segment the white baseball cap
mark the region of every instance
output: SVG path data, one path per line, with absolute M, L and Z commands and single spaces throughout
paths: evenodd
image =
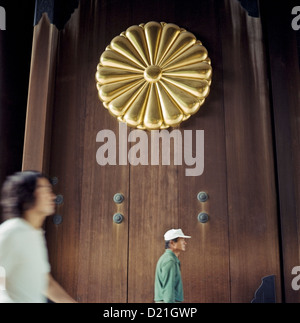
M 177 238 L 191 238 L 191 236 L 188 236 L 184 235 L 184 234 L 181 229 L 172 229 L 168 231 L 164 234 L 164 239 L 165 241 L 169 241 Z

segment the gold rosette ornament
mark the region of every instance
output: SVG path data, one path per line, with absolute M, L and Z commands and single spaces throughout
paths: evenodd
M 176 126 L 197 112 L 208 96 L 211 82 L 212 72 L 211 63 L 206 49 L 198 39 L 191 33 L 171 23 L 160 23 L 151 21 L 145 24 L 131 26 L 119 36 L 115 37 L 100 57 L 96 75 L 98 93 L 105 106 L 113 116 L 133 127 L 150 130 L 167 128 Z

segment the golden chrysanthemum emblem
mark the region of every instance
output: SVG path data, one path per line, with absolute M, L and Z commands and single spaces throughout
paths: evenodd
M 96 78 L 99 97 L 111 114 L 130 126 L 142 129 L 162 129 L 176 126 L 197 112 L 209 94 L 212 74 L 211 62 L 206 49 L 198 39 L 191 33 L 171 23 L 160 23 L 151 21 L 145 24 L 136 25 L 132 26 L 112 40 L 110 44 L 102 54 L 97 69 Z

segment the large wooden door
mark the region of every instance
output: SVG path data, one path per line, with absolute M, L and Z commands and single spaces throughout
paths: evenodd
M 35 30 L 36 47 L 32 70 L 23 168 L 40 168 L 58 179 L 54 192 L 63 196 L 63 203 L 57 206 L 57 212 L 62 218 L 62 224 L 54 224 L 52 218 L 47 221 L 46 230 L 53 275 L 74 297 L 83 302 L 153 302 L 154 274 L 157 260 L 164 251 L 163 233 L 169 229 L 180 227 L 187 234 L 192 236 L 186 252 L 180 256 L 186 302 L 250 302 L 263 277 L 275 274 L 277 298 L 280 302 L 280 266 L 278 240 L 276 195 L 267 74 L 260 19 L 249 17 L 236 0 L 187 2 L 177 1 L 102 1 L 82 0 L 63 30 L 58 32 L 44 16 Z M 100 166 L 95 157 L 101 144 L 95 139 L 101 130 L 111 130 L 117 137 L 117 157 L 119 153 L 119 123 L 103 107 L 98 98 L 95 80 L 95 74 L 100 55 L 112 39 L 130 26 L 151 20 L 172 22 L 194 33 L 208 50 L 213 65 L 213 80 L 209 97 L 201 110 L 178 128 L 182 138 L 191 130 L 193 141 L 193 154 L 202 147 L 195 147 L 196 131 L 202 130 L 204 135 L 204 172 L 198 176 L 186 176 L 187 165 L 133 165 L 129 163 Z M 43 49 L 49 60 L 44 68 L 36 53 Z M 196 217 L 201 211 L 210 215 L 207 223 L 200 223 Z M 113 215 L 118 212 L 124 214 L 124 221 L 120 224 L 113 223 Z M 121 192 L 125 198 L 122 204 L 114 203 L 113 195 Z M 207 192 L 209 199 L 201 203 L 196 196 L 201 191 Z M 52 78 L 35 77 L 43 68 L 47 69 Z M 41 110 L 46 116 L 40 121 L 35 121 Z M 40 146 L 30 145 L 38 137 Z M 150 144 L 151 132 L 145 131 Z M 125 129 L 128 136 L 134 129 Z M 46 90 L 39 91 L 42 82 Z M 128 151 L 135 143 L 128 143 Z M 48 34 L 47 40 L 40 35 Z M 42 95 L 44 102 L 38 101 Z M 41 156 L 37 161 L 35 155 Z

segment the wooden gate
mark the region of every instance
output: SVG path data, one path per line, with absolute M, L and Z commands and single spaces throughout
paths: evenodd
M 86 0 L 81 2 L 62 31 L 58 31 L 45 14 L 35 28 L 32 61 L 23 167 L 25 169 L 39 169 L 58 179 L 55 192 L 63 197 L 62 203 L 57 206 L 57 214 L 61 216 L 62 223 L 56 225 L 50 217 L 45 225 L 53 276 L 80 302 L 153 302 L 155 265 L 159 257 L 164 251 L 163 233 L 169 229 L 179 227 L 193 238 L 188 241 L 187 251 L 181 257 L 185 302 L 250 302 L 263 276 L 276 275 L 277 302 L 281 300 L 281 295 L 276 196 L 270 110 L 265 53 L 260 19 L 248 16 L 237 0 L 185 2 L 172 0 L 148 1 L 106 1 Z M 131 26 L 153 20 L 175 23 L 193 33 L 208 50 L 213 69 L 213 78 L 210 94 L 201 110 L 178 128 L 183 138 L 186 130 L 191 130 L 194 137 L 197 130 L 204 130 L 204 173 L 199 176 L 186 176 L 187 165 L 133 165 L 129 163 L 101 166 L 97 163 L 96 154 L 101 145 L 96 139 L 100 130 L 112 130 L 117 139 L 117 154 L 119 147 L 119 123 L 103 107 L 97 95 L 95 73 L 100 56 L 112 39 Z M 120 225 L 113 222 L 114 213 L 122 213 L 125 219 Z M 199 223 L 198 216 L 202 211 L 209 215 L 208 223 Z M 125 199 L 120 205 L 112 199 L 116 193 L 122 193 Z M 205 203 L 197 199 L 198 192 L 206 192 L 209 198 Z M 127 151 L 134 145 L 122 136 L 121 140 L 128 143 Z M 151 132 L 145 131 L 150 144 Z M 126 130 L 127 137 L 134 129 Z

